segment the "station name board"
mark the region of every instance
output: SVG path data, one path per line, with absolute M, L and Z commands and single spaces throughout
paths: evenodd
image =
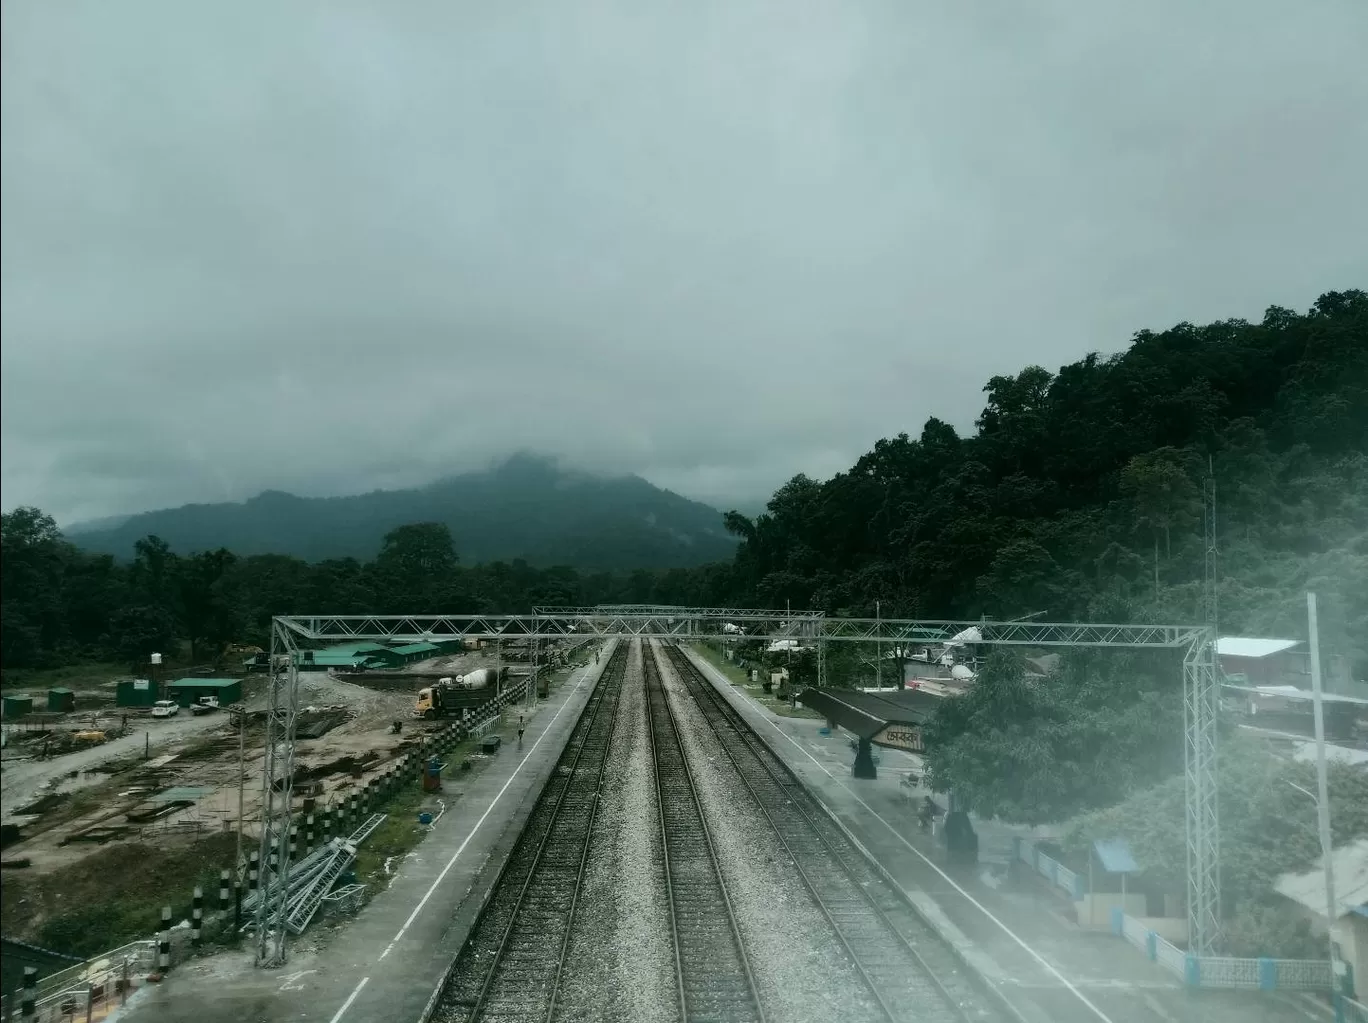
M 883 745 L 920 753 L 924 751 L 921 727 L 913 725 L 891 724 L 873 737 L 873 742 Z

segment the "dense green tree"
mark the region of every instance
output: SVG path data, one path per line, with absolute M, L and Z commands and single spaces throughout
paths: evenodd
M 65 637 L 62 600 L 62 579 L 68 550 L 53 519 L 36 508 L 21 507 L 4 514 L 0 526 L 0 563 L 3 567 L 3 584 L 0 593 L 3 609 L 6 663 L 34 663 L 41 659 L 43 651 L 57 648 Z
M 1172 532 L 1175 527 L 1190 526 L 1201 519 L 1201 495 L 1182 463 L 1182 456 L 1176 449 L 1167 447 L 1134 456 L 1121 469 L 1119 482 L 1122 493 L 1132 499 L 1136 524 L 1151 531 L 1153 539 L 1153 575 L 1155 596 L 1158 600 L 1160 585 L 1160 537 L 1164 540 L 1166 557 L 1172 559 Z
M 216 653 L 242 633 L 238 609 L 226 597 L 225 575 L 237 559 L 225 548 L 214 551 L 194 554 L 180 561 L 177 581 L 184 633 L 190 644 L 190 658 L 197 661 L 202 650 Z
M 1216 479 L 1223 629 L 1236 632 L 1272 629 L 1297 636 L 1301 591 L 1313 582 L 1327 593 L 1327 642 L 1352 660 L 1360 677 L 1368 674 L 1358 623 L 1365 619 L 1360 548 L 1368 528 L 1368 293 L 1327 293 L 1304 315 L 1273 307 L 1259 324 L 1233 320 L 1137 334 L 1128 350 L 1111 356 L 1093 354 L 1052 374 L 1038 366 L 990 379 L 976 435 L 961 438 L 946 423 L 929 419 L 916 440 L 905 433 L 880 441 L 848 471 L 819 484 L 801 475 L 784 486 L 754 520 L 732 513 L 726 523 L 740 541 L 727 594 L 730 603 L 828 609 L 871 609 L 876 598 L 918 616 L 953 619 L 1046 610 L 1053 619 L 1088 618 L 1100 607 L 1124 608 L 1137 619 L 1197 619 L 1202 575 L 1201 488 L 1209 466 Z
M 154 605 L 136 605 L 123 608 L 114 613 L 110 624 L 111 632 L 110 651 L 130 666 L 133 671 L 146 671 L 153 652 L 167 653 L 174 648 L 177 628 L 174 620 L 164 608 Z
M 444 523 L 427 522 L 401 526 L 386 534 L 380 552 L 371 566 L 378 603 L 390 613 L 442 613 L 440 598 L 448 593 L 458 560 L 450 530 Z
M 1058 820 L 1084 809 L 1106 806 L 1127 795 L 1139 782 L 1165 777 L 1182 764 L 1181 700 L 1173 690 L 1181 674 L 1178 664 L 1131 654 L 1072 651 L 1063 656 L 1059 669 L 1044 677 L 1028 677 L 1023 658 L 1005 650 L 991 655 L 968 694 L 943 703 L 926 731 L 930 777 L 937 790 L 954 791 L 980 814 L 1032 825 Z
M 1315 801 L 1306 793 L 1316 791 L 1314 766 L 1270 757 L 1263 744 L 1232 733 L 1223 740 L 1218 765 L 1218 786 L 1222 832 L 1222 882 L 1225 905 L 1246 911 L 1268 902 L 1273 883 L 1280 873 L 1309 869 L 1320 857 Z M 1184 778 L 1179 774 L 1156 784 L 1138 786 L 1131 795 L 1109 807 L 1081 815 L 1068 824 L 1061 842 L 1069 853 L 1081 859 L 1092 840 L 1125 838 L 1148 880 L 1173 893 L 1183 892 L 1186 867 Z M 1353 766 L 1329 764 L 1332 840 L 1337 846 L 1368 833 L 1368 776 Z

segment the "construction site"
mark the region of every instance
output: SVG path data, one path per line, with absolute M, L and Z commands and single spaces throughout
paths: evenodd
M 6 704 L 3 758 L 3 929 L 8 939 L 84 957 L 155 934 L 168 904 L 178 920 L 189 917 L 196 887 L 217 893 L 223 871 L 233 871 L 235 917 L 250 916 L 255 893 L 245 865 L 255 860 L 260 833 L 269 679 L 259 658 L 250 658 L 233 679 L 194 678 L 160 683 L 122 679 L 59 694 L 41 714 Z M 300 802 L 292 882 L 307 875 L 308 857 L 335 842 L 356 838 L 336 873 L 345 873 L 354 910 L 421 836 L 420 815 L 440 815 L 496 751 L 500 712 L 510 703 L 537 699 L 529 684 L 528 651 L 513 644 L 473 643 L 413 652 L 389 648 L 357 658 L 324 650 L 299 672 L 293 792 Z M 543 695 L 572 661 L 568 644 L 543 648 Z M 420 779 L 417 753 L 459 735 L 462 741 L 444 743 L 446 785 L 425 758 Z M 477 681 L 463 690 L 456 683 L 467 677 Z M 573 656 L 593 658 L 585 648 Z

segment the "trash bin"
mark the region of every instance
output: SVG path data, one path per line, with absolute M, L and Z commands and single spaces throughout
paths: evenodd
M 445 765 L 436 757 L 431 757 L 425 766 L 422 777 L 422 789 L 426 792 L 436 792 L 441 790 L 441 771 Z
M 425 811 L 418 813 L 418 822 L 422 825 L 430 825 L 432 821 L 432 813 Z

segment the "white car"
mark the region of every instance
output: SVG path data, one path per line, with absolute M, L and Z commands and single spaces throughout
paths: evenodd
M 174 715 L 178 712 L 179 706 L 175 701 L 165 700 L 154 702 L 151 713 L 153 717 L 168 717 Z

